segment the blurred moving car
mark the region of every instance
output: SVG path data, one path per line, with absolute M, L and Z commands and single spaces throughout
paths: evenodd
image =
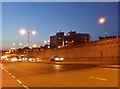
M 50 60 L 53 62 L 61 62 L 65 59 L 64 58 L 54 55 L 52 56 L 51 56 Z
M 34 58 L 36 57 L 30 57 L 28 58 L 22 58 L 22 61 L 25 62 L 41 62 L 41 58 L 40 57 Z
M 1 56 L 0 61 L 3 62 L 8 62 L 9 60 L 7 56 Z
M 42 62 L 42 58 L 41 57 L 37 57 L 36 60 L 36 62 Z
M 14 57 L 10 59 L 12 63 L 13 62 L 17 62 L 19 59 L 16 57 Z

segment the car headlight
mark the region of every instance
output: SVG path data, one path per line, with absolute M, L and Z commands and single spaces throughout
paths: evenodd
M 60 60 L 64 60 L 64 58 L 60 58 Z
M 59 59 L 59 58 L 55 58 L 56 61 L 61 59 Z
M 32 61 L 32 58 L 29 58 L 29 61 Z
M 11 58 L 11 61 L 17 61 L 17 59 L 15 58 Z

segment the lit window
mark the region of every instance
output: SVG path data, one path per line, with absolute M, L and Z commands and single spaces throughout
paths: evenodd
M 61 39 L 60 37 L 59 39 Z
M 73 39 L 72 42 L 74 42 Z

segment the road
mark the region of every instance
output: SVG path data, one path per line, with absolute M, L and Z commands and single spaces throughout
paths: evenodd
M 118 87 L 118 70 L 120 69 L 114 68 L 109 68 L 99 67 L 95 65 L 89 64 L 59 64 L 39 63 L 21 62 L 18 62 L 14 63 L 3 63 L 2 70 L 2 86 L 5 87 Z

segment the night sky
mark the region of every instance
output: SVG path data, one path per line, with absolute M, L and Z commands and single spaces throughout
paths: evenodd
M 117 2 L 70 2 L 3 2 L 2 5 L 2 38 L 3 48 L 8 48 L 13 47 L 12 43 L 16 43 L 17 44 L 22 43 L 23 45 L 27 44 L 27 34 L 23 35 L 22 35 L 19 33 L 20 29 L 26 29 L 26 31 L 30 31 L 34 30 L 38 33 L 35 35 L 30 34 L 30 45 L 35 44 L 40 45 L 44 45 L 44 42 L 45 40 L 49 40 L 50 36 L 54 35 L 61 30 L 62 31 L 66 34 L 65 35 L 70 31 L 75 31 L 79 33 L 86 33 L 91 34 L 91 39 L 94 40 L 98 40 L 99 36 L 105 36 L 104 34 L 105 30 L 108 30 L 107 31 L 109 36 L 118 35 L 118 6 Z M 100 24 L 99 25 L 98 20 L 100 17 L 104 17 L 106 18 L 107 28 L 108 29 L 105 29 L 105 24 Z

